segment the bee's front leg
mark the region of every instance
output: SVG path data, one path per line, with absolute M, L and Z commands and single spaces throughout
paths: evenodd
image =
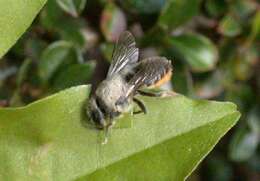
M 145 115 L 147 112 L 147 110 L 145 104 L 140 100 L 134 97 L 133 100 L 139 107 L 141 110 L 139 111 L 133 112 L 134 114 L 138 114 L 143 112 Z

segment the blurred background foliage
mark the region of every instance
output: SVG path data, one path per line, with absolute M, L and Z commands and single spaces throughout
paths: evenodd
M 242 117 L 238 125 L 219 143 L 217 147 L 200 166 L 189 180 L 260 180 L 260 62 L 259 58 L 260 50 L 260 6 L 259 1 L 253 0 L 104 0 L 49 0 L 27 32 L 23 35 L 13 48 L 0 60 L 0 106 L 4 107 L 24 105 L 60 90 L 77 85 L 91 83 L 95 85 L 105 77 L 114 45 L 117 38 L 122 31 L 128 30 L 133 33 L 140 48 L 140 59 L 150 56 L 165 56 L 173 61 L 174 70 L 172 80 L 166 87 L 175 91 L 194 98 L 210 99 L 222 101 L 231 101 L 237 104 L 242 113 Z

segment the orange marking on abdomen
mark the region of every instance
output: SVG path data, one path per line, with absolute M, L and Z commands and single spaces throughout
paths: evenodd
M 160 86 L 170 80 L 172 75 L 172 70 L 169 70 L 161 79 L 153 84 L 154 85 L 149 86 L 149 88 L 155 88 Z

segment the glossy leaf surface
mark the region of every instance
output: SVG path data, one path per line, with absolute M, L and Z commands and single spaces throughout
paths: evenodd
M 235 124 L 239 117 L 239 113 L 234 104 L 199 100 L 191 100 L 181 95 L 164 98 L 147 98 L 141 97 L 147 106 L 148 110 L 148 115 L 137 115 L 132 117 L 133 121 L 132 127 L 123 129 L 113 129 L 106 145 L 101 144 L 103 132 L 83 125 L 88 121 L 85 111 L 85 106 L 89 91 L 89 86 L 77 86 L 33 103 L 25 107 L 0 109 L 0 175 L 2 180 L 10 179 L 29 180 L 75 180 L 79 179 L 86 180 L 113 180 L 117 179 L 136 180 L 156 180 L 161 179 L 182 180 L 188 176 L 211 150 L 221 137 Z M 117 121 L 126 121 L 123 116 Z
M 45 4 L 46 0 L 30 0 L 32 1 L 24 0 L 10 0 L 6 1 L 2 0 L 0 2 L 0 59 L 7 51 L 18 39 L 25 31 L 30 25 L 37 14 L 43 6 Z

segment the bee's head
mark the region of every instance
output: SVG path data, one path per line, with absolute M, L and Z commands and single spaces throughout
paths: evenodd
M 96 97 L 97 96 L 93 96 L 89 99 L 88 110 L 88 114 L 91 119 L 97 127 L 98 128 L 102 129 L 112 125 L 113 122 L 112 122 L 114 118 L 118 116 L 121 113 L 114 111 L 113 111 L 106 105 L 104 103 L 101 99 Z

